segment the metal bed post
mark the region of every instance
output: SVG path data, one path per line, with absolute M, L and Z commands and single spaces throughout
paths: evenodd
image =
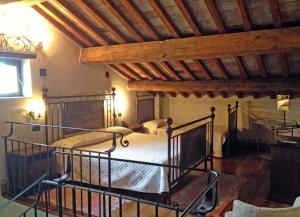
M 48 98 L 48 89 L 46 88 L 42 88 L 43 95 L 42 95 L 44 103 L 45 103 L 45 117 L 44 122 L 46 126 L 48 123 L 48 108 L 47 104 Z M 45 130 L 45 142 L 48 146 L 48 127 L 46 127 Z
M 214 142 L 213 134 L 214 130 L 214 126 L 215 112 L 215 107 L 211 107 L 211 132 L 210 131 L 211 139 L 211 145 L 210 158 L 211 170 L 213 170 L 213 156 L 214 150 L 213 146 Z
M 113 87 L 111 88 L 112 92 L 112 96 L 113 110 L 113 126 L 117 125 L 116 124 L 116 118 L 117 116 L 115 110 L 115 100 L 116 92 L 115 94 L 116 88 Z
M 173 123 L 173 122 L 172 118 L 167 118 L 166 121 L 168 127 L 166 133 L 167 133 L 168 141 L 168 166 L 169 164 L 168 171 L 168 183 L 169 187 L 168 196 L 168 202 L 170 202 L 170 198 L 171 182 L 172 184 L 171 177 L 171 170 L 172 172 L 170 165 L 171 167 L 171 146 L 173 129 L 171 126 Z
M 238 134 L 238 129 L 237 131 L 238 127 L 237 128 L 238 124 L 238 110 L 239 104 L 238 106 L 238 101 L 236 101 L 235 114 L 236 114 L 235 121 L 236 125 L 235 126 L 235 142 L 237 142 Z
M 228 133 L 227 140 L 227 145 L 226 152 L 227 152 L 226 154 L 228 157 L 231 151 L 231 143 L 230 145 L 231 141 L 230 135 L 231 127 L 230 115 L 231 111 L 231 106 L 232 105 L 228 104 L 228 131 L 227 135 Z

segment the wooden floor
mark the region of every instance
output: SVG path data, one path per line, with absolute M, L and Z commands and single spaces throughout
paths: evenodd
M 271 160 L 265 158 L 261 156 L 256 151 L 248 150 L 241 150 L 237 156 L 231 158 L 223 159 L 215 159 L 214 162 L 216 171 L 224 173 L 231 174 L 249 179 L 253 184 L 253 195 L 248 195 L 244 202 L 247 202 L 257 206 L 272 207 L 287 207 L 291 205 L 279 203 L 269 200 L 268 197 L 270 186 L 271 164 Z M 263 156 L 267 156 L 269 154 L 264 152 Z

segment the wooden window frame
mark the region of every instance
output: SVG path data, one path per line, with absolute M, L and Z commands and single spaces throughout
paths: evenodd
M 23 87 L 22 83 L 24 82 L 23 79 L 22 64 L 22 60 L 14 59 L 12 59 L 0 58 L 0 63 L 3 63 L 7 65 L 16 66 L 17 70 L 17 81 L 18 91 L 15 93 L 10 93 L 0 94 L 0 98 L 15 97 L 23 97 L 24 95 L 23 91 Z

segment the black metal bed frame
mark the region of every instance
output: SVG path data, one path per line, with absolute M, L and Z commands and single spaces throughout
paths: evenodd
M 116 123 L 116 117 L 114 105 L 115 101 L 115 88 L 112 88 L 112 93 L 108 94 L 98 95 L 70 96 L 62 96 L 56 97 L 48 96 L 48 91 L 45 87 L 43 90 L 43 97 L 46 105 L 45 120 L 45 125 L 39 124 L 12 122 L 7 122 L 10 126 L 10 131 L 8 135 L 4 137 L 6 168 L 8 171 L 7 158 L 9 152 L 20 153 L 20 150 L 28 148 L 31 144 L 33 151 L 36 144 L 29 141 L 16 140 L 11 138 L 14 132 L 14 126 L 18 125 L 43 128 L 45 129 L 45 144 L 37 148 L 43 147 L 49 150 L 54 147 L 49 145 L 65 137 L 64 130 L 69 130 L 83 132 L 111 133 L 113 138 L 111 149 L 105 152 L 101 152 L 78 149 L 74 148 L 72 149 L 55 147 L 55 151 L 59 151 L 69 153 L 77 151 L 80 154 L 86 153 L 90 156 L 89 161 L 91 161 L 91 157 L 95 155 L 99 157 L 103 156 L 107 157 L 109 166 L 108 171 L 108 179 L 111 179 L 111 154 L 115 149 L 117 145 L 117 136 L 121 137 L 120 142 L 122 146 L 127 147 L 130 143 L 127 141 L 123 141 L 123 134 L 119 133 L 105 131 L 63 126 L 63 113 L 66 103 L 73 102 L 102 102 L 106 107 L 104 113 L 105 127 L 114 126 Z M 175 187 L 186 174 L 190 171 L 188 168 L 194 168 L 204 162 L 204 169 L 207 170 L 207 165 L 209 161 L 212 170 L 213 168 L 213 136 L 215 112 L 215 108 L 212 106 L 210 115 L 176 127 L 171 126 L 173 122 L 171 118 L 166 119 L 168 127 L 167 131 L 168 151 L 168 181 L 169 191 L 160 195 L 165 201 L 170 201 L 170 195 Z M 9 191 L 15 193 L 17 188 L 12 183 L 8 183 Z M 186 131 L 178 133 L 178 131 L 190 126 L 195 126 Z M 80 179 L 76 181 L 82 184 L 82 172 Z M 86 184 L 91 185 L 91 177 Z M 92 169 L 90 165 L 88 167 L 91 175 Z M 39 168 L 33 168 L 33 174 Z M 127 160 L 122 161 L 134 163 L 134 162 Z M 24 185 L 17 189 L 24 189 Z M 111 180 L 108 180 L 110 189 Z M 99 181 L 95 187 L 101 184 Z M 99 179 L 100 180 L 100 172 Z
M 229 156 L 236 152 L 236 145 L 238 137 L 238 127 L 237 129 L 238 123 L 238 100 L 237 102 L 236 100 L 235 105 L 233 108 L 229 103 L 228 106 L 228 126 L 226 150 L 226 156 Z
M 88 208 L 87 216 L 92 216 L 92 198 L 95 194 L 99 197 L 98 216 L 107 216 L 111 217 L 114 211 L 112 208 L 112 199 L 118 200 L 118 211 L 119 217 L 122 217 L 125 212 L 123 212 L 123 201 L 129 201 L 136 204 L 136 217 L 144 216 L 141 210 L 142 205 L 149 205 L 154 211 L 154 216 L 156 217 L 160 216 L 160 208 L 168 209 L 174 213 L 174 217 L 184 217 L 191 213 L 195 214 L 200 217 L 204 217 L 206 214 L 214 209 L 216 205 L 218 196 L 218 183 L 219 175 L 213 171 L 208 172 L 208 181 L 207 185 L 194 199 L 185 209 L 181 209 L 176 205 L 168 205 L 138 198 L 130 197 L 125 195 L 113 193 L 109 191 L 103 191 L 99 189 L 94 189 L 76 185 L 67 184 L 68 177 L 71 177 L 72 169 L 71 159 L 74 154 L 67 154 L 67 164 L 65 171 L 66 171 L 61 177 L 50 180 L 49 178 L 49 174 L 45 174 L 21 192 L 10 201 L 0 205 L 0 213 L 3 208 L 7 207 L 16 200 L 23 201 L 25 195 L 31 194 L 29 191 L 33 188 L 38 190 L 33 195 L 32 204 L 19 215 L 19 217 L 25 217 L 32 210 L 34 216 L 48 216 L 49 213 L 55 214 L 61 217 L 65 215 L 67 207 L 66 204 L 66 200 L 71 200 L 71 214 L 67 213 L 69 215 L 76 216 L 84 214 L 82 208 L 84 201 L 80 200 L 81 209 L 77 211 L 77 203 L 76 192 L 80 191 L 80 195 L 87 194 L 87 210 Z M 52 208 L 51 205 L 50 190 L 54 188 L 55 190 L 55 203 Z M 71 190 L 72 196 L 66 198 L 65 193 L 67 189 Z M 37 209 L 39 209 L 45 212 L 40 215 L 38 215 Z M 61 154 L 66 155 L 63 151 L 62 153 L 55 152 L 52 154 Z M 202 171 L 198 169 L 191 169 L 194 171 Z M 159 166 L 170 167 L 167 165 L 161 165 Z

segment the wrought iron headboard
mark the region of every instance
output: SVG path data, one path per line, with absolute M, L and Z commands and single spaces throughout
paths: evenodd
M 237 141 L 237 137 L 238 129 L 237 124 L 238 126 L 238 101 L 236 101 L 235 104 L 234 108 L 233 106 L 232 108 L 230 104 L 228 104 L 228 134 L 227 143 L 228 141 L 227 150 L 227 154 L 231 154 L 235 151 L 233 146 L 234 146 Z
M 151 93 L 145 93 L 141 94 L 137 93 L 136 96 L 136 100 L 137 118 L 137 122 L 140 123 L 141 123 L 155 119 L 155 95 Z
M 111 88 L 111 93 L 106 94 L 90 95 L 61 96 L 48 96 L 48 88 L 43 88 L 43 99 L 45 103 L 46 110 L 45 111 L 45 125 L 57 125 L 67 127 L 81 128 L 92 129 L 97 129 L 107 127 L 115 126 L 116 122 L 115 99 L 115 88 Z M 63 138 L 68 135 L 77 132 L 72 130 L 65 130 L 61 128 L 45 128 L 45 134 L 46 144 L 48 144 Z

